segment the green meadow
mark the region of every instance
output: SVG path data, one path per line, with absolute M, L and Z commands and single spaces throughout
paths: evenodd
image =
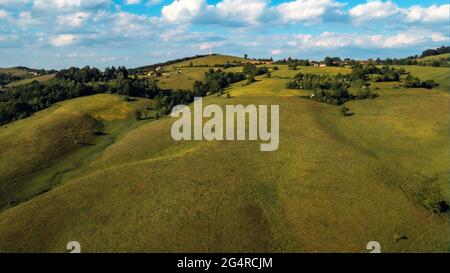
M 170 131 L 175 118 L 136 120 L 136 111 L 141 111 L 153 118 L 152 101 L 147 99 L 126 100 L 121 96 L 105 94 L 83 97 L 58 103 L 25 119 L 0 126 L 0 252 L 65 252 L 67 241 L 79 241 L 83 252 L 366 252 L 368 241 L 379 241 L 383 252 L 448 252 L 450 243 L 449 214 L 434 213 L 425 207 L 424 198 L 435 198 L 450 201 L 448 170 L 448 144 L 450 69 L 419 66 L 403 66 L 407 71 L 423 80 L 433 79 L 440 85 L 432 89 L 398 89 L 399 83 L 372 83 L 380 97 L 374 99 L 350 101 L 345 104 L 355 115 L 347 117 L 341 114 L 340 107 L 305 99 L 310 91 L 287 89 L 286 85 L 297 73 L 334 74 L 351 72 L 350 68 L 328 67 L 301 67 L 297 70 L 289 70 L 287 65 L 277 65 L 280 70 L 272 71 L 271 76 L 258 76 L 253 84 L 236 83 L 227 88 L 222 96 L 213 95 L 203 98 L 203 104 L 280 105 L 280 147 L 275 152 L 259 152 L 260 141 L 173 141 Z M 201 80 L 208 67 L 189 67 L 190 62 L 210 65 L 243 60 L 237 57 L 217 55 L 197 59 L 163 68 L 171 74 L 168 78 L 160 78 L 158 84 L 166 89 L 190 89 L 196 80 Z M 242 67 L 233 67 L 229 71 L 240 71 Z

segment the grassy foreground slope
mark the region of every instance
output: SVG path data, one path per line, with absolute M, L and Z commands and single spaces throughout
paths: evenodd
M 126 102 L 118 96 L 106 95 L 97 95 L 88 97 L 80 98 L 60 103 L 40 112 L 29 118 L 5 125 L 0 128 L 0 152 L 2 160 L 0 162 L 0 209 L 6 206 L 15 204 L 33 197 L 38 194 L 49 190 L 60 183 L 62 177 L 67 173 L 75 170 L 79 171 L 83 165 L 89 162 L 91 154 L 94 154 L 115 140 L 116 136 L 111 135 L 110 131 L 117 135 L 120 134 L 120 130 L 129 129 L 133 124 L 132 120 L 135 116 L 135 111 L 150 103 L 150 101 L 141 99 L 135 102 Z
M 431 181 L 444 190 L 448 184 L 446 169 L 449 163 L 444 147 L 448 147 L 448 101 L 450 96 L 443 87 L 446 83 L 439 80 L 442 89 L 395 89 L 388 85 L 380 87 L 380 97 L 375 100 L 354 101 L 346 104 L 356 115 L 344 118 L 337 107 L 300 98 L 306 91 L 282 90 L 290 72 L 285 65 L 270 78 L 258 77 L 257 82 L 247 86 L 235 84 L 228 90 L 234 98 L 210 96 L 204 99 L 204 104 L 280 104 L 280 146 L 277 152 L 264 153 L 259 151 L 259 142 L 234 141 L 216 142 L 199 141 L 175 142 L 169 133 L 174 120 L 169 117 L 157 121 L 137 123 L 132 116 L 124 115 L 119 129 L 106 131 L 112 139 L 107 145 L 90 147 L 94 150 L 74 171 L 65 174 L 56 188 L 20 204 L 0 212 L 0 252 L 10 251 L 63 252 L 68 241 L 80 241 L 83 252 L 114 251 L 150 252 L 189 251 L 225 252 L 230 251 L 267 252 L 271 251 L 288 252 L 343 251 L 366 252 L 367 241 L 379 241 L 384 252 L 394 251 L 403 252 L 448 251 L 450 239 L 448 218 L 438 216 L 423 208 L 416 196 Z M 65 107 L 78 110 L 90 97 L 65 102 Z M 113 115 L 122 111 L 108 107 L 117 103 L 112 101 L 99 108 Z M 0 129 L 0 134 L 13 134 L 14 125 Z M 97 107 L 84 112 L 99 119 Z M 52 116 L 49 109 L 35 115 Z M 15 135 L 27 134 L 16 128 Z M 10 159 L 20 163 L 24 158 Z

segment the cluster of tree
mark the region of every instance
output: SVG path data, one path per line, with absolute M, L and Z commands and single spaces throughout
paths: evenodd
M 421 57 L 433 56 L 448 53 L 450 53 L 450 46 L 444 46 L 434 49 L 430 49 L 423 51 Z
M 130 69 L 128 71 L 129 75 L 140 75 L 149 73 L 149 72 L 154 70 L 158 67 L 162 67 L 171 65 L 177 63 L 192 60 L 198 58 L 205 57 L 208 55 L 197 55 L 195 56 L 188 57 L 172 60 L 167 62 L 154 64 L 152 65 L 144 66 L 136 68 Z
M 158 110 L 156 118 L 169 114 L 173 108 L 177 105 L 182 104 L 187 105 L 194 101 L 194 97 L 200 96 L 198 94 L 196 95 L 190 90 L 160 90 L 156 97 L 154 99 L 154 107 Z
M 10 90 L 0 93 L 0 124 L 2 124 L 22 118 L 26 117 L 33 113 L 41 110 L 56 102 L 72 98 L 89 95 L 93 93 L 92 87 L 88 87 L 86 84 L 57 80 L 53 80 L 45 84 L 41 83 L 35 81 L 26 85 L 22 85 Z
M 159 92 L 156 82 L 145 79 L 134 79 L 130 78 L 124 79 L 117 79 L 107 82 L 101 82 L 85 83 L 81 81 L 59 79 L 55 79 L 42 83 L 35 81 L 28 84 L 6 89 L 4 92 L 0 92 L 0 124 L 6 123 L 29 116 L 33 113 L 44 109 L 57 102 L 79 97 L 102 93 L 106 93 L 117 94 L 136 97 L 154 98 Z
M 252 58 L 251 61 L 259 62 L 264 63 L 269 62 L 273 62 L 273 58 L 272 57 L 270 58 Z
M 439 85 L 433 80 L 428 80 L 422 81 L 418 78 L 411 75 L 408 75 L 405 79 L 402 84 L 402 87 L 407 88 L 422 88 L 431 89 Z
M 243 73 L 249 76 L 253 76 L 253 77 L 266 74 L 269 70 L 266 66 L 262 66 L 258 67 L 253 64 L 249 63 L 245 63 L 243 67 Z
M 307 60 L 297 59 L 292 59 L 290 56 L 288 59 L 284 59 L 275 61 L 274 64 L 287 65 L 291 68 L 297 68 L 297 66 L 308 66 L 310 65 L 310 61 L 306 59 Z
M 342 64 L 342 60 L 338 57 L 325 57 L 323 62 L 328 66 L 340 66 Z
M 223 65 L 221 66 L 225 69 L 226 69 L 238 66 L 242 66 L 242 63 L 232 63 L 228 62 Z
M 447 67 L 449 66 L 448 62 L 450 61 L 450 58 L 445 58 L 428 61 L 422 61 L 417 59 L 415 59 L 419 57 L 416 55 L 417 56 L 412 56 L 407 58 L 401 59 L 389 59 L 389 58 L 385 60 L 378 59 L 374 61 L 374 64 L 379 65 L 413 65 L 424 66 L 443 67 Z
M 421 58 L 448 53 L 450 53 L 450 46 L 443 46 L 435 49 L 428 49 L 422 52 L 421 56 L 417 55 L 411 56 L 404 58 L 398 58 L 400 59 L 394 58 L 395 59 L 388 58 L 384 60 L 380 59 L 379 58 L 373 61 L 377 65 L 417 65 L 422 66 L 445 67 L 449 67 L 448 61 L 450 61 L 450 58 L 429 61 L 425 61 L 418 59 Z
M 202 81 L 195 81 L 193 89 L 193 94 L 196 96 L 205 96 L 209 94 L 220 93 L 229 85 L 246 79 L 246 75 L 243 73 L 225 72 L 220 69 L 217 70 L 211 69 L 205 73 L 204 80 Z
M 364 80 L 356 79 L 354 81 L 347 75 L 338 74 L 334 76 L 330 75 L 304 74 L 299 72 L 294 78 L 294 79 L 287 84 L 287 88 L 294 89 L 303 89 L 312 90 L 313 92 L 310 98 L 319 101 L 339 105 L 344 103 L 347 101 L 355 99 L 364 99 L 377 97 L 378 95 L 372 92 Z M 359 90 L 354 94 L 350 94 L 349 89 L 351 86 L 356 86 Z
M 128 79 L 128 70 L 122 66 L 117 68 L 113 67 L 107 67 L 102 73 L 99 69 L 95 68 L 91 68 L 87 66 L 83 68 L 70 67 L 72 68 L 62 70 L 57 73 L 55 77 L 59 79 L 78 82 L 84 83 L 97 82 L 106 82 L 117 79 Z
M 370 63 L 365 65 L 357 64 L 354 65 L 351 73 L 347 75 L 350 81 L 362 80 L 365 81 L 372 80 L 376 82 L 385 82 L 400 81 L 400 77 L 407 73 L 403 68 L 397 69 L 392 67 L 386 66 L 379 68 L 373 63 Z
M 0 73 L 0 86 L 6 85 L 12 82 L 19 80 L 23 79 L 22 78 L 10 73 Z
M 217 93 L 221 94 L 225 88 L 234 83 L 245 80 L 248 77 L 243 73 L 225 72 L 220 69 L 217 70 L 211 69 L 205 73 L 203 81 L 197 81 L 194 83 L 193 90 L 178 90 L 174 91 L 170 90 L 159 90 L 159 92 L 155 98 L 155 109 L 158 110 L 158 117 L 170 113 L 173 107 L 179 104 L 188 104 L 192 102 L 195 97 L 201 97 Z
M 424 65 L 416 59 L 419 57 L 417 55 L 415 56 L 409 56 L 411 57 L 396 59 L 395 57 L 394 59 L 388 58 L 384 60 L 380 59 L 379 58 L 373 61 L 374 64 L 379 65 Z
M 343 84 L 348 85 L 347 87 L 349 87 L 347 80 L 339 75 L 335 77 L 327 75 L 312 74 L 308 74 L 298 73 L 292 81 L 288 82 L 287 87 L 291 89 L 302 89 L 311 90 L 326 89 L 330 89 L 333 87 L 337 87 L 338 83 L 339 85 Z
M 253 64 L 249 63 L 245 63 L 243 67 L 243 72 L 246 76 L 247 74 L 247 84 L 250 84 L 256 81 L 255 78 L 256 76 L 261 75 L 267 74 L 269 71 L 269 70 L 266 66 L 262 66 L 258 67 Z

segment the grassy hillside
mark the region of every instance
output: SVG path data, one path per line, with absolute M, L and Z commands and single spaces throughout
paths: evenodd
M 447 61 L 447 64 L 450 64 L 450 61 L 448 60 L 450 57 L 450 53 L 445 53 L 447 54 L 442 54 L 430 56 L 424 57 L 423 58 L 419 58 L 418 61 L 424 63 L 428 65 L 430 65 L 434 62 L 432 61 Z
M 232 63 L 235 62 L 247 62 L 243 58 L 233 57 L 235 56 L 219 55 L 212 55 L 178 63 L 168 66 L 164 67 L 164 72 L 171 75 L 168 77 L 160 77 L 158 84 L 160 88 L 167 89 L 192 89 L 195 81 L 200 80 L 199 81 L 203 80 L 205 72 L 206 72 L 212 68 L 215 69 L 220 69 L 217 67 L 213 67 L 216 65 L 222 65 L 228 62 Z M 226 71 L 231 71 L 233 72 L 242 71 L 242 67 L 227 68 Z M 189 66 L 192 61 L 194 66 L 201 65 L 206 65 L 211 67 L 191 67 Z M 178 71 L 182 71 L 181 75 Z
M 32 76 L 26 69 L 15 67 L 11 67 L 13 68 L 0 68 L 0 73 L 3 73 L 15 75 L 15 76 L 20 77 L 27 78 L 25 77 L 31 78 Z
M 352 101 L 346 104 L 356 115 L 344 118 L 338 107 L 300 98 L 306 91 L 285 89 L 285 83 L 299 71 L 288 70 L 287 66 L 279 66 L 280 70 L 272 73 L 272 79 L 260 75 L 252 85 L 235 84 L 228 89 L 233 98 L 211 96 L 204 99 L 204 104 L 280 104 L 280 147 L 276 152 L 264 153 L 259 151 L 259 142 L 233 141 L 220 142 L 212 141 L 175 142 L 169 133 L 174 120 L 168 116 L 160 120 L 136 121 L 133 112 L 152 102 L 144 100 L 126 102 L 116 96 L 98 95 L 69 101 L 41 112 L 30 118 L 0 128 L 0 152 L 3 159 L 0 164 L 0 181 L 17 177 L 17 183 L 7 183 L 7 196 L 18 198 L 47 189 L 50 182 L 52 189 L 0 212 L 0 251 L 64 252 L 68 241 L 79 240 L 83 252 L 166 252 L 170 251 L 221 252 L 297 252 L 338 251 L 367 252 L 366 245 L 369 241 L 380 241 L 383 252 L 447 252 L 450 240 L 448 217 L 432 213 L 421 205 L 420 196 L 440 191 L 441 197 L 450 200 L 447 157 L 449 111 L 448 104 L 449 68 L 404 67 L 422 79 L 433 78 L 441 84 L 438 89 L 396 89 L 393 84 L 378 84 L 380 97 L 374 100 Z M 300 71 L 311 73 L 346 73 L 349 69 L 300 67 Z M 98 129 L 109 135 L 92 136 Z M 186 71 L 201 76 L 202 70 Z M 80 146 L 74 142 L 94 144 Z M 36 162 L 48 162 L 44 167 Z
M 445 60 L 449 58 L 450 57 L 450 53 L 445 53 L 447 54 L 442 54 L 430 56 L 425 57 L 421 58 L 419 58 L 419 60 L 426 61 L 441 60 Z
M 212 55 L 191 60 L 178 63 L 169 66 L 169 68 L 179 67 L 179 68 L 183 67 L 187 67 L 190 66 L 191 61 L 194 66 L 205 65 L 211 66 L 218 65 L 222 65 L 228 62 L 232 63 L 237 62 L 248 62 L 245 59 L 238 57 L 226 55 L 222 55 L 218 54 L 216 55 Z
M 414 66 L 395 66 L 398 67 L 403 67 L 406 71 L 411 73 L 412 75 L 424 80 L 431 79 L 435 80 L 436 82 L 440 84 L 439 90 L 440 89 L 446 91 L 450 91 L 450 68 L 440 67 L 434 67 Z
M 75 169 L 79 170 L 81 165 L 88 162 L 90 155 L 102 149 L 114 141 L 121 130 L 129 129 L 133 122 L 123 120 L 135 118 L 135 111 L 152 102 L 142 99 L 135 102 L 125 102 L 121 97 L 108 95 L 95 95 L 61 103 L 38 113 L 32 117 L 0 127 L 0 152 L 3 159 L 0 163 L 0 209 L 8 205 L 13 205 L 48 190 L 57 185 L 65 174 Z M 113 131 L 116 135 L 110 135 L 109 131 Z
M 49 80 L 54 78 L 55 76 L 54 74 L 51 74 L 47 75 L 43 75 L 25 79 L 13 82 L 6 86 L 13 87 L 30 83 L 34 81 L 43 82 L 45 82 Z

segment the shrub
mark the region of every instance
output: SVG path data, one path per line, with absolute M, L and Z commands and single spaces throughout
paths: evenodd
M 350 112 L 350 109 L 344 106 L 342 106 L 341 109 L 341 113 L 346 117 L 354 115 L 354 113 Z

